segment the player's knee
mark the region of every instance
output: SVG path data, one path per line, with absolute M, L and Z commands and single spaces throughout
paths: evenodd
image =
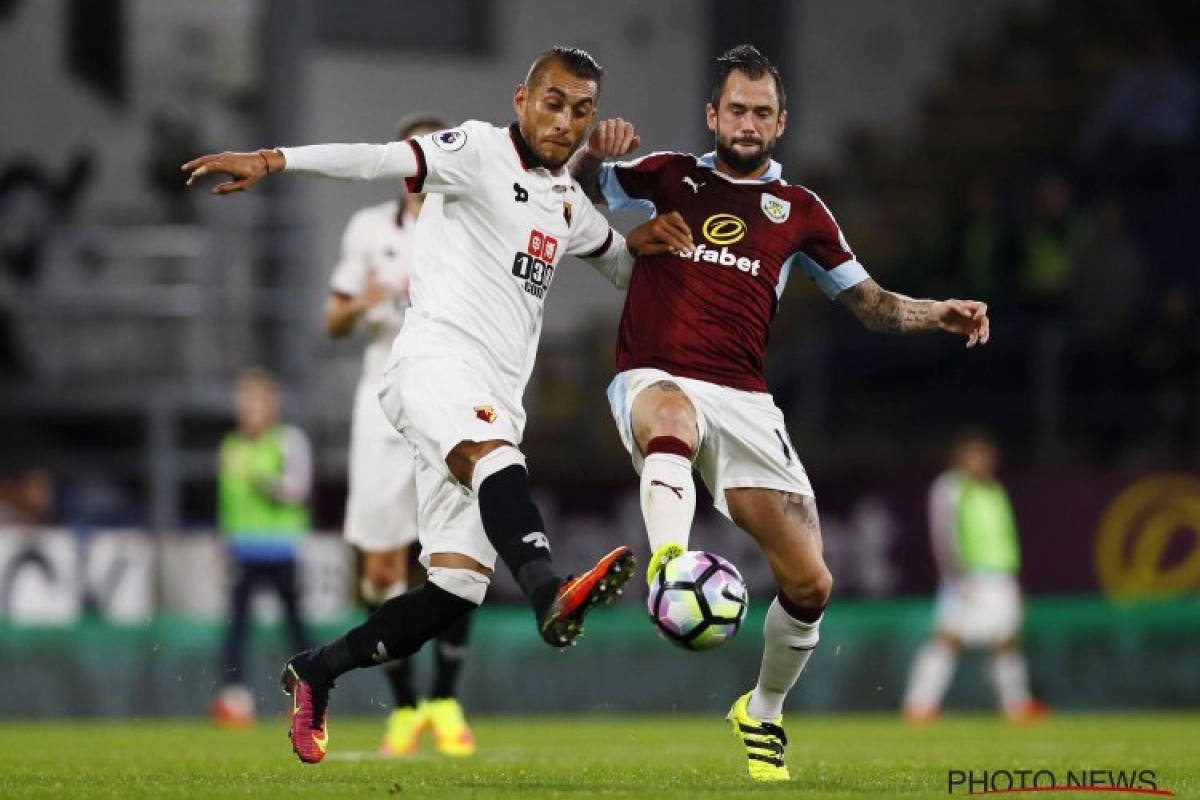
M 647 438 L 673 437 L 685 443 L 694 450 L 697 444 L 698 436 L 696 413 L 690 402 L 681 394 L 677 397 L 655 403 L 645 411 L 644 421 Z
M 483 603 L 491 579 L 485 574 L 470 569 L 454 567 L 429 566 L 427 581 L 446 591 L 477 606 Z
M 388 600 L 404 593 L 407 589 L 407 582 L 402 578 L 392 578 L 389 574 L 381 572 L 365 572 L 362 577 L 360 585 L 360 592 L 364 602 L 373 605 L 381 605 Z
M 407 577 L 403 562 L 397 560 L 375 559 L 368 559 L 364 562 L 362 571 L 364 583 L 368 584 L 376 590 L 384 590 L 397 583 L 406 582 Z
M 819 568 L 787 580 L 780 588 L 790 607 L 810 611 L 819 611 L 827 606 L 832 595 L 833 581 L 832 575 L 823 564 Z

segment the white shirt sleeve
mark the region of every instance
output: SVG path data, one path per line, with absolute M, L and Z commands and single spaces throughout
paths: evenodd
M 453 195 L 467 193 L 481 174 L 486 163 L 485 152 L 489 138 L 495 136 L 495 127 L 489 124 L 476 121 L 469 121 L 458 127 L 412 138 L 413 147 L 419 152 L 420 167 L 416 176 L 408 185 L 409 191 L 437 193 Z
M 408 178 L 418 174 L 419 162 L 412 146 L 407 141 L 382 144 L 323 144 L 295 147 L 278 147 L 285 159 L 284 171 L 347 180 L 366 180 Z
M 950 580 L 962 576 L 963 570 L 957 547 L 957 529 L 958 511 L 961 493 L 960 484 L 951 470 L 940 475 L 931 486 L 928 499 L 929 528 L 932 550 L 943 580 Z
M 311 448 L 308 438 L 300 429 L 290 425 L 286 425 L 281 428 L 280 439 L 283 451 L 283 473 L 270 485 L 270 492 L 275 499 L 281 502 L 294 503 L 304 502 L 310 494 L 312 482 L 312 461 Z
M 361 210 L 352 215 L 343 234 L 339 256 L 330 281 L 330 290 L 353 297 L 358 295 L 366 286 L 368 270 L 368 260 L 367 256 L 368 238 L 365 234 L 366 220 L 364 211 Z
M 603 254 L 592 257 L 583 257 L 584 261 L 618 289 L 623 290 L 627 288 L 634 266 L 635 260 L 627 245 L 625 238 L 619 233 L 614 230 L 612 242 Z
M 633 266 L 633 256 L 629 253 L 624 237 L 611 227 L 606 217 L 599 212 L 583 192 L 579 191 L 575 194 L 582 199 L 574 213 L 575 219 L 566 253 L 580 257 L 616 287 L 622 289 L 627 287 Z

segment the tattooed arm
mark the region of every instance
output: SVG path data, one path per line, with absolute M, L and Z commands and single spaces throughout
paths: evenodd
M 838 294 L 838 299 L 871 331 L 895 334 L 941 330 L 966 336 L 968 347 L 987 343 L 990 332 L 990 321 L 987 316 L 987 305 L 983 302 L 951 299 L 943 300 L 915 299 L 883 289 L 873 280 L 869 278 Z

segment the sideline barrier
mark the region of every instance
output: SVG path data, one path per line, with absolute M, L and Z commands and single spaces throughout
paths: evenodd
M 636 593 L 589 619 L 587 635 L 578 647 L 556 652 L 540 642 L 526 608 L 500 605 L 482 608 L 475 621 L 472 650 L 462 676 L 463 702 L 475 714 L 725 712 L 731 698 L 746 690 L 757 674 L 764 599 L 756 597 L 745 628 L 731 644 L 709 653 L 686 653 L 655 637 Z M 0 622 L 0 717 L 37 718 L 75 716 L 144 717 L 203 715 L 212 699 L 223 627 L 217 622 L 167 615 L 141 626 L 119 626 L 92 616 L 73 626 L 19 627 Z M 1200 603 L 1195 600 L 1115 606 L 1099 598 L 1031 599 L 1025 628 L 1034 690 L 1055 709 L 1067 710 L 1200 709 L 1200 652 L 1195 639 Z M 896 709 L 913 652 L 928 631 L 932 603 L 926 600 L 836 601 L 822 627 L 822 641 L 788 707 L 792 711 L 887 711 Z M 250 680 L 262 717 L 284 712 L 284 699 L 275 681 L 287 652 L 281 628 L 259 624 L 250 650 Z M 384 715 L 388 695 L 383 677 L 375 669 L 344 676 L 334 696 L 335 713 Z M 992 694 L 982 678 L 983 656 L 973 654 L 964 659 L 946 702 L 949 710 L 990 709 Z M 349 615 L 317 626 L 315 633 L 324 640 L 340 633 L 357 618 Z M 416 658 L 418 677 L 426 687 L 432 654 L 423 651 Z

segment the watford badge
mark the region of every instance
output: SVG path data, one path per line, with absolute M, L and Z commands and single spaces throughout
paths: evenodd
M 492 406 L 478 406 L 473 409 L 477 418 L 489 424 L 493 424 L 497 420 L 497 416 Z

